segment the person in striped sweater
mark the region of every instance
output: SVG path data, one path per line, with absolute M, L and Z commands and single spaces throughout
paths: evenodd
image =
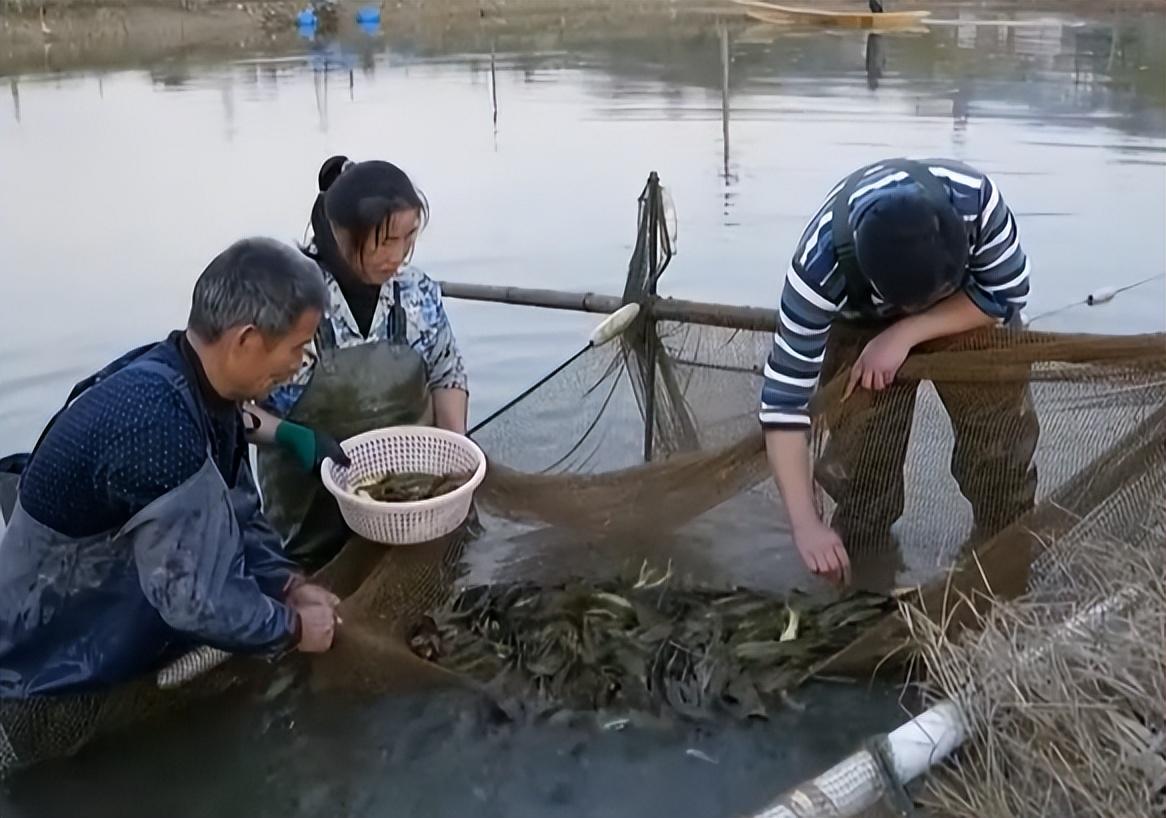
M 832 428 L 831 437 L 848 439 L 847 452 L 834 452 L 829 471 L 853 476 L 867 449 L 877 462 L 888 462 L 897 469 L 866 481 L 872 485 L 829 491 L 839 505 L 829 526 L 815 512 L 808 440 L 810 400 L 845 355 L 843 336 L 861 339 L 862 346 L 851 368 L 846 395 L 858 388 L 881 393 L 875 400 L 890 400 L 899 367 L 917 344 L 991 325 L 1016 325 L 1029 293 L 1029 261 L 1021 246 L 1015 220 L 996 185 L 985 174 L 957 161 L 888 159 L 857 170 L 834 186 L 802 235 L 786 274 L 772 349 L 765 366 L 760 411 L 770 466 L 783 498 L 798 551 L 810 571 L 836 581 L 849 581 L 848 539 L 880 528 L 889 542 L 890 527 L 903 512 L 903 474 L 911 412 L 883 411 L 881 422 L 849 439 Z M 1036 473 L 1031 463 L 1037 432 L 1026 385 L 1010 392 L 990 413 L 970 411 L 953 384 L 939 389 L 957 437 L 951 470 L 973 507 L 978 536 L 994 533 L 1032 505 Z M 1001 424 L 1013 437 L 985 453 L 972 445 L 987 422 L 999 423 L 1001 412 L 1010 413 L 1016 422 Z M 985 495 L 985 483 L 1005 484 L 1006 502 Z M 898 459 L 886 457 L 888 446 L 902 451 Z M 992 480 L 984 481 L 985 469 L 992 469 Z

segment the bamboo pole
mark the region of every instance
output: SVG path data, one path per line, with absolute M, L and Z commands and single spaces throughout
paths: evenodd
M 623 305 L 622 299 L 616 296 L 588 292 L 584 293 L 554 290 L 453 282 L 439 282 L 444 298 L 594 313 L 610 314 Z M 776 310 L 772 309 L 657 297 L 640 306 L 658 321 L 681 321 L 695 324 L 736 329 L 773 332 L 776 328 Z
M 439 282 L 443 297 L 466 300 L 596 313 L 612 313 L 622 305 L 622 299 L 616 296 L 591 293 L 570 292 L 554 290 L 453 282 Z
M 660 298 L 650 303 L 647 308 L 658 321 L 681 321 L 695 324 L 745 330 L 772 332 L 776 331 L 777 312 L 776 308 L 764 308 L 667 298 Z

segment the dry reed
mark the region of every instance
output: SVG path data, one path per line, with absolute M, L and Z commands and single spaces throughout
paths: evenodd
M 990 606 L 975 626 L 954 637 L 926 617 L 909 610 L 912 633 L 926 670 L 930 696 L 960 702 L 968 724 L 969 740 L 943 771 L 929 777 L 921 797 L 933 814 L 964 818 L 1028 818 L 1032 816 L 1132 818 L 1166 816 L 1166 503 L 1160 496 L 1139 531 L 1119 542 L 1101 535 L 1102 508 L 1094 525 L 1086 518 L 1034 567 L 1034 582 L 1026 597 Z

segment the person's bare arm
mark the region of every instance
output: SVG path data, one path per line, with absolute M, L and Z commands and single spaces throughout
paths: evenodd
M 804 528 L 819 520 L 813 501 L 813 492 L 809 448 L 806 433 L 800 430 L 775 429 L 766 431 L 765 437 L 767 456 L 771 472 L 779 489 L 791 526 L 795 529 Z
M 958 334 L 992 324 L 998 321 L 978 308 L 965 292 L 958 292 L 920 313 L 903 318 L 891 325 L 868 343 L 853 366 L 845 395 L 849 396 L 858 385 L 868 390 L 881 391 L 891 384 L 909 353 L 916 346 L 926 341 Z
M 945 299 L 928 309 L 915 315 L 908 316 L 895 323 L 891 328 L 902 337 L 904 342 L 913 347 L 924 342 L 938 338 L 951 336 L 996 323 L 998 319 L 992 317 L 977 307 L 966 293 L 961 291 Z
M 764 433 L 769 466 L 780 492 L 791 526 L 795 544 L 807 567 L 815 574 L 823 576 L 833 582 L 849 582 L 850 567 L 847 553 L 840 537 L 820 519 L 813 503 L 813 484 L 807 435 L 805 431 L 793 429 L 770 429 Z
M 433 390 L 434 415 L 435 425 L 440 428 L 462 435 L 466 434 L 467 426 L 468 394 L 465 390 L 453 388 L 439 388 Z

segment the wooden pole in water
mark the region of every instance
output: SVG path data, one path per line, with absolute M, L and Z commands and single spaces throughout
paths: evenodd
M 490 84 L 492 111 L 492 118 L 493 132 L 495 143 L 495 151 L 497 148 L 498 118 L 499 112 L 498 105 L 497 84 L 496 61 L 496 40 L 492 40 L 491 45 L 490 68 Z
M 440 283 L 443 296 L 454 299 L 593 313 L 610 314 L 623 305 L 623 300 L 617 296 L 587 292 L 578 292 L 444 281 Z M 652 297 L 640 306 L 658 321 L 674 321 L 744 330 L 773 332 L 776 328 L 776 309 L 657 297 Z
M 722 69 L 722 127 L 723 149 L 723 178 L 727 186 L 730 180 L 730 131 L 729 127 L 730 107 L 730 49 L 728 29 L 723 23 L 718 23 L 718 27 L 720 39 L 720 54 Z

